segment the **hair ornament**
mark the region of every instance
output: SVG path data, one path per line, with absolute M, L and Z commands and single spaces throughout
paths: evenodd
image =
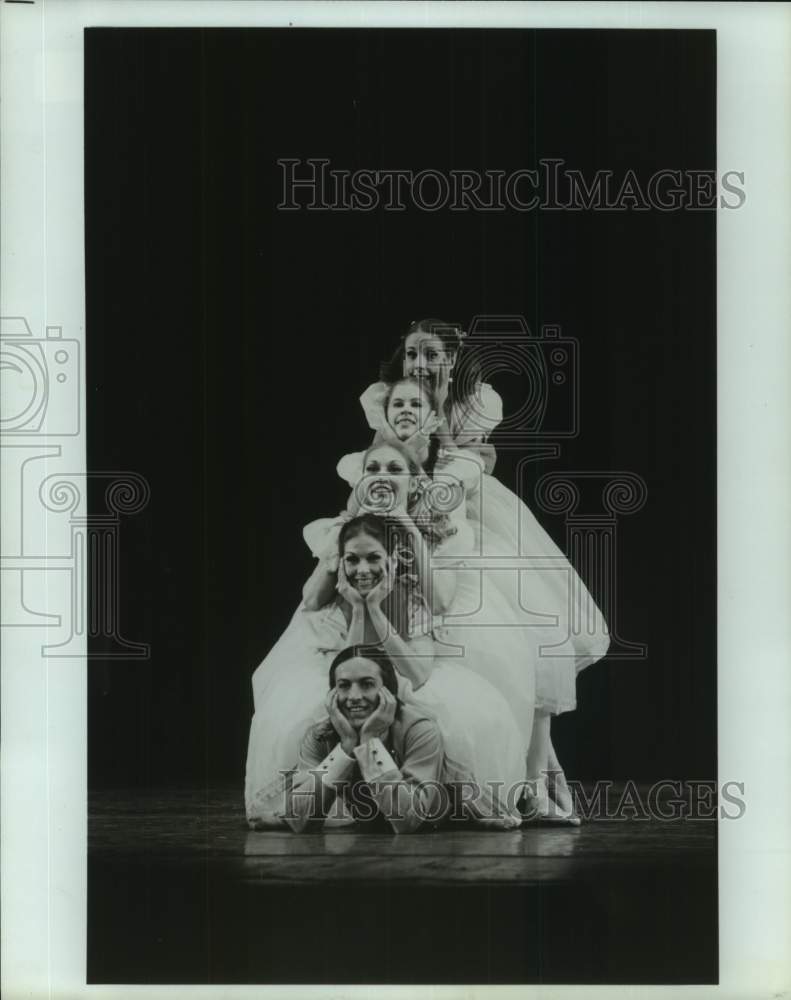
M 421 497 L 431 485 L 432 481 L 428 475 L 424 474 L 414 478 L 416 479 L 414 493 Z

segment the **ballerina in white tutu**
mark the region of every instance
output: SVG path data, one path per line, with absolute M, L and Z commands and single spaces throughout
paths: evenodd
M 471 369 L 468 365 L 464 392 L 457 388 L 452 375 L 462 351 L 463 337 L 460 327 L 437 320 L 423 320 L 412 324 L 388 368 L 393 381 L 375 383 L 362 394 L 361 403 L 377 438 L 386 440 L 400 429 L 393 419 L 391 388 L 397 380 L 410 375 L 426 385 L 437 420 L 433 434 L 416 438 L 427 460 L 432 437 L 436 467 L 447 476 L 455 472 L 465 481 L 465 512 L 475 532 L 478 554 L 495 561 L 516 557 L 537 567 L 524 572 L 483 569 L 482 578 L 493 583 L 524 622 L 528 611 L 533 641 L 522 652 L 535 658 L 536 684 L 535 713 L 527 756 L 527 776 L 537 781 L 538 813 L 545 811 L 547 794 L 554 799 L 562 815 L 571 815 L 573 804 L 550 738 L 550 717 L 576 708 L 576 674 L 605 655 L 610 642 L 605 620 L 574 568 L 521 499 L 490 474 L 496 455 L 487 438 L 503 418 L 502 400 L 491 386 L 469 377 Z M 474 488 L 476 466 L 482 471 Z
M 520 823 L 515 803 L 523 776 L 523 737 L 503 696 L 480 675 L 469 669 L 471 658 L 437 659 L 427 599 L 435 609 L 449 606 L 455 598 L 456 581 L 453 571 L 436 574 L 441 580 L 422 579 L 430 545 L 438 549 L 453 530 L 442 517 L 418 518 L 425 536 L 406 512 L 409 499 L 415 495 L 417 466 L 400 446 L 382 445 L 373 447 L 365 457 L 371 503 L 380 503 L 380 493 L 389 492 L 393 503 L 387 517 L 366 514 L 314 523 L 304 532 L 319 561 L 304 590 L 304 600 L 285 633 L 253 676 L 255 707 L 248 752 L 245 795 L 248 820 L 255 827 L 281 826 L 284 806 L 284 773 L 294 766 L 303 732 L 324 717 L 323 700 L 328 666 L 337 651 L 353 643 L 379 642 L 394 661 L 402 678 L 402 696 L 434 712 L 444 739 L 449 779 L 468 787 L 466 814 L 498 828 L 512 828 Z

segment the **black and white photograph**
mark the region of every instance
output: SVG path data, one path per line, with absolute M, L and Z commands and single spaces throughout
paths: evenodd
M 425 30 L 86 31 L 86 270 L 89 469 L 128 466 L 145 477 L 151 500 L 123 526 L 120 623 L 125 640 L 150 644 L 146 659 L 92 660 L 89 667 L 89 977 L 92 981 L 391 982 L 715 982 L 717 965 L 715 536 L 715 206 L 744 196 L 736 179 L 716 175 L 714 32 Z M 309 959 L 292 950 L 295 933 L 311 944 Z M 346 934 L 357 942 L 349 969 Z
M 479 24 L 426 15 L 405 4 L 382 24 L 366 4 L 336 5 L 361 14 L 331 25 L 267 18 L 245 26 L 159 17 L 118 25 L 100 16 L 81 27 L 82 195 L 84 326 L 3 301 L 3 379 L 14 405 L 3 414 L 4 474 L 21 500 L 19 545 L 4 545 L 4 624 L 15 643 L 32 629 L 34 654 L 62 671 L 45 689 L 48 706 L 79 664 L 86 752 L 70 766 L 84 788 L 84 982 L 88 988 L 196 986 L 710 986 L 721 984 L 731 938 L 723 933 L 723 908 L 737 906 L 721 854 L 751 819 L 750 789 L 730 753 L 744 741 L 776 768 L 782 760 L 758 707 L 783 696 L 769 665 L 740 664 L 751 679 L 739 730 L 722 727 L 727 629 L 748 624 L 723 580 L 723 527 L 741 552 L 723 496 L 723 410 L 733 404 L 732 382 L 723 382 L 722 238 L 751 208 L 751 174 L 722 154 L 722 54 L 715 26 Z M 43 385 L 66 418 L 59 431 L 36 394 Z M 63 607 L 35 596 L 43 575 L 56 580 Z M 68 797 L 48 778 L 48 811 Z M 67 465 L 79 441 L 85 465 Z M 48 158 L 47 191 L 60 184 Z

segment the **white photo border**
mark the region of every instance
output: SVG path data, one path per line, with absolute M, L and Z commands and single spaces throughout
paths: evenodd
M 718 171 L 743 171 L 746 200 L 740 210 L 718 212 L 718 716 L 720 781 L 743 781 L 747 813 L 738 821 L 719 821 L 719 987 L 537 986 L 546 1000 L 571 994 L 607 997 L 643 995 L 769 997 L 791 989 L 791 907 L 789 738 L 791 619 L 789 519 L 791 475 L 789 376 L 791 369 L 791 5 L 784 3 L 271 3 L 212 0 L 172 2 L 38 0 L 32 3 L 0 4 L 1 225 L 0 316 L 25 317 L 35 338 L 55 324 L 85 352 L 83 148 L 83 30 L 88 27 L 261 27 L 268 26 L 604 28 L 705 28 L 717 30 Z M 42 658 L 43 630 L 28 627 L 2 630 L 2 976 L 4 997 L 113 997 L 365 997 L 372 992 L 368 986 L 86 986 L 86 779 L 87 675 L 85 659 Z M 51 434 L 78 411 L 80 433 L 60 437 L 36 459 L 53 472 L 85 473 L 85 383 L 77 398 L 60 396 L 50 404 L 44 428 Z M 2 447 L 2 552 L 22 552 L 18 521 L 27 511 L 14 484 L 20 452 Z M 527 987 L 431 987 L 432 997 L 523 996 Z M 50 573 L 33 573 L 28 597 L 35 607 L 57 607 Z M 412 996 L 415 987 L 379 986 L 378 998 Z

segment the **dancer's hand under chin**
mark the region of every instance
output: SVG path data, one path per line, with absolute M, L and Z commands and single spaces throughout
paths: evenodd
M 340 739 L 342 749 L 347 756 L 352 756 L 354 750 L 357 745 L 358 739 L 357 733 L 349 721 L 342 713 L 338 704 L 338 695 L 337 688 L 333 688 L 326 697 L 325 704 L 330 721 Z
M 372 739 L 377 738 L 384 740 L 394 720 L 397 706 L 396 698 L 388 689 L 383 687 L 379 692 L 379 706 L 365 721 L 360 732 L 360 744 L 364 743 Z
M 395 568 L 392 562 L 378 583 L 369 592 L 366 596 L 365 600 L 368 605 L 380 606 L 392 591 L 395 584 Z
M 340 597 L 347 601 L 353 607 L 363 607 L 365 602 L 363 597 L 350 583 L 346 574 L 343 560 L 339 560 L 337 573 L 338 577 L 336 589 Z

